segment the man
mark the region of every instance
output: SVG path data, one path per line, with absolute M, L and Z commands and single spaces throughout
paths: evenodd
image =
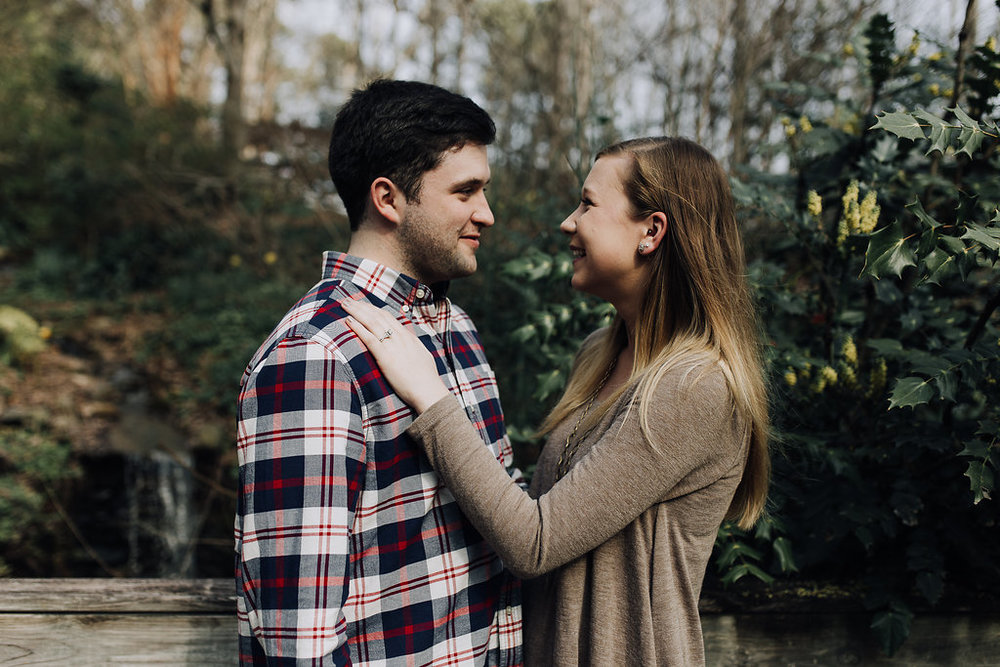
M 402 326 L 412 326 L 436 357 L 443 380 L 462 403 L 501 466 L 512 462 L 494 377 L 471 319 L 444 296 L 449 280 L 474 273 L 480 234 L 495 222 L 484 192 L 490 176 L 485 148 L 496 136 L 492 119 L 470 100 L 429 84 L 379 80 L 352 96 L 335 120 L 329 154 L 330 174 L 346 207 L 352 232 L 348 253 L 325 253 L 322 279 L 286 314 L 247 366 L 242 382 L 238 416 L 239 500 L 235 527 L 241 664 L 365 665 L 370 664 L 512 665 L 521 663 L 519 591 L 494 553 L 466 520 L 453 498 L 404 432 L 414 413 L 388 388 L 367 350 L 345 324 L 344 299 L 364 299 L 393 313 Z

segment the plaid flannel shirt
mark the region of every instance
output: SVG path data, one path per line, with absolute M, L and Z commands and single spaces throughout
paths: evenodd
M 384 381 L 372 357 L 345 323 L 340 303 L 347 298 L 366 298 L 416 329 L 425 346 L 435 355 L 443 380 L 461 402 L 501 466 L 512 462 L 494 377 L 471 319 L 446 299 L 436 301 L 430 288 L 372 261 L 328 251 L 321 281 L 287 313 L 246 367 L 239 399 L 238 430 L 239 495 L 235 529 L 240 664 L 323 665 L 513 665 L 521 663 L 520 590 L 495 553 L 466 519 L 417 446 L 404 433 L 414 415 Z

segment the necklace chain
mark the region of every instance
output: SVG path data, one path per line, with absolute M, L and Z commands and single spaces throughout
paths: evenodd
M 565 444 L 557 466 L 556 479 L 558 480 L 568 473 L 570 466 L 570 462 L 575 455 L 582 441 L 587 434 L 582 435 L 575 443 L 571 445 L 571 441 L 575 438 L 580 427 L 587 416 L 595 400 L 600 392 L 604 387 L 612 372 L 615 366 L 614 360 L 609 366 L 598 386 L 590 395 L 582 414 L 571 433 L 567 436 Z

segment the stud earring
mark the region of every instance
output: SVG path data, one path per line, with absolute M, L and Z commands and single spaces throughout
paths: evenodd
M 638 247 L 638 252 L 640 255 L 645 254 L 649 247 L 649 243 L 646 241 L 641 241 Z

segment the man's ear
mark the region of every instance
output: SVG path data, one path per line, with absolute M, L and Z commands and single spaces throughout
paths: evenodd
M 642 240 L 646 245 L 646 255 L 656 250 L 664 238 L 667 228 L 668 223 L 665 213 L 657 211 L 651 214 L 642 222 L 646 229 L 646 233 Z
M 373 209 L 376 214 L 394 224 L 399 224 L 403 218 L 403 214 L 406 203 L 406 198 L 398 187 L 389 179 L 385 177 L 379 177 L 372 182 L 369 193 L 370 201 Z

